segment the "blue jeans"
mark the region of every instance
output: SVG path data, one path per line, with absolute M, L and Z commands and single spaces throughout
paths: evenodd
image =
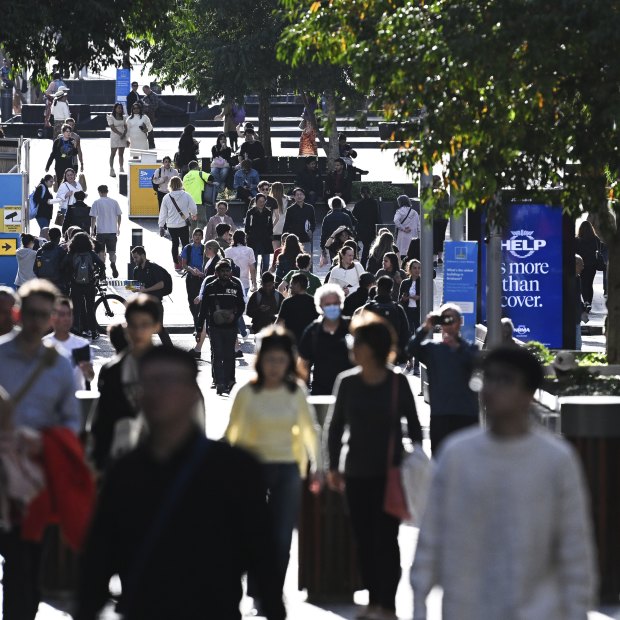
M 269 518 L 272 529 L 272 541 L 276 563 L 276 584 L 279 592 L 283 588 L 289 561 L 293 530 L 296 526 L 300 507 L 302 490 L 300 474 L 297 463 L 266 463 L 262 464 L 264 481 L 267 488 L 267 499 Z M 248 594 L 253 597 L 256 593 L 255 577 L 250 573 L 248 577 Z
M 270 267 L 270 253 L 264 254 L 259 254 L 255 249 L 254 253 L 256 264 L 256 271 L 259 276 L 266 271 L 268 271 Z M 261 261 L 261 266 L 259 271 L 258 261 L 260 255 Z
M 42 229 L 46 227 L 49 227 L 50 223 L 51 220 L 49 218 L 41 217 L 37 216 L 39 217 L 36 217 L 36 220 L 41 230 Z
M 211 175 L 214 177 L 214 180 L 219 193 L 224 190 L 226 181 L 230 168 L 216 168 L 212 167 L 210 170 Z

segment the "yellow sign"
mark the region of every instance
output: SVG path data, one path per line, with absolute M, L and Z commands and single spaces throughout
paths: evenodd
M 2 238 L 0 241 L 0 256 L 15 256 L 17 249 L 17 239 L 13 238 Z
M 153 188 L 151 178 L 161 166 L 161 164 L 153 164 L 131 163 L 129 167 L 129 217 L 158 217 L 159 211 L 157 196 Z
M 22 207 L 18 205 L 14 206 L 6 206 L 1 209 L 2 219 L 0 225 L 1 227 L 0 232 L 11 233 L 22 233 Z

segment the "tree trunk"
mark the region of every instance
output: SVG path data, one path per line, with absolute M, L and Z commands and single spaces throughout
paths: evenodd
M 270 101 L 271 93 L 269 89 L 261 89 L 259 92 L 259 111 L 258 115 L 259 119 L 258 133 L 265 152 L 266 157 L 272 157 L 271 138 L 271 120 L 270 115 L 271 99 Z
M 316 132 L 320 146 L 324 151 L 328 157 L 329 144 L 326 141 L 321 127 L 318 122 L 315 114 L 311 113 L 306 116 L 306 121 L 310 123 Z M 300 87 L 301 96 L 306 110 L 313 110 L 314 106 L 308 93 Z
M 334 160 L 339 157 L 338 134 L 336 112 L 336 99 L 334 91 L 330 90 L 325 92 L 327 124 L 326 126 L 329 143 L 329 147 L 327 151 L 328 163 L 328 169 L 332 171 Z
M 608 292 L 607 305 L 606 339 L 608 364 L 616 364 L 620 363 L 620 240 L 616 234 L 610 239 L 608 239 L 607 292 Z

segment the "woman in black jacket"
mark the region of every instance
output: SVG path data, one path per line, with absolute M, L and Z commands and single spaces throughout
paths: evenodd
M 229 175 L 232 156 L 231 148 L 227 146 L 225 133 L 222 133 L 218 135 L 216 144 L 212 147 L 211 152 L 212 155 L 210 172 L 218 186 L 219 193 L 224 190 Z
M 45 168 L 46 173 L 54 162 L 56 178 L 58 183 L 63 179 L 66 170 L 73 167 L 73 159 L 77 156 L 78 152 L 77 146 L 71 135 L 72 131 L 69 125 L 62 126 L 62 134 L 55 139 L 53 143 L 53 147 Z
M 191 161 L 198 160 L 199 145 L 198 141 L 194 138 L 195 126 L 189 124 L 184 128 L 178 144 L 178 149 L 175 166 L 183 176 L 188 170 L 188 166 Z
M 399 519 L 384 511 L 387 469 L 400 464 L 402 451 L 402 420 L 406 419 L 408 436 L 414 442 L 422 444 L 422 432 L 412 392 L 406 376 L 393 370 L 389 363 L 395 359 L 396 345 L 394 332 L 385 320 L 374 315 L 353 319 L 351 327 L 353 342 L 352 352 L 358 367 L 339 374 L 334 387 L 336 401 L 328 413 L 324 432 L 327 437 L 327 482 L 330 489 L 345 494 L 364 584 L 369 591 L 369 607 L 361 617 L 376 618 L 395 618 L 395 597 L 401 574 L 400 555 L 398 541 Z M 348 428 L 348 451 L 344 468 L 344 475 L 340 473 L 340 461 L 345 427 Z
M 54 177 L 47 173 L 41 180 L 34 192 L 33 196 L 33 200 L 37 208 L 36 220 L 41 230 L 42 229 L 49 226 L 52 218 L 53 210 L 53 204 L 50 202 L 53 198 L 50 188 L 53 186 Z
M 408 277 L 401 282 L 399 293 L 399 302 L 404 309 L 408 319 L 410 327 L 410 335 L 413 336 L 420 325 L 420 299 L 421 281 L 420 277 L 421 271 L 421 263 L 416 259 L 412 259 L 407 266 Z M 410 371 L 413 368 L 414 375 L 419 375 L 419 361 L 412 359 L 407 360 L 406 371 Z
M 593 281 L 596 274 L 596 256 L 601 247 L 601 243 L 589 221 L 585 220 L 579 226 L 576 242 L 576 253 L 582 257 L 584 264 L 584 268 L 581 274 L 582 298 L 589 312 L 592 305 L 593 295 Z

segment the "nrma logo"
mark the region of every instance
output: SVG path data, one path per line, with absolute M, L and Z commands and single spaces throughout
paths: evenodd
M 514 329 L 515 333 L 519 336 L 524 336 L 530 333 L 530 329 L 523 325 L 520 325 Z
M 508 250 L 514 257 L 522 259 L 530 257 L 533 254 L 540 249 L 546 246 L 546 241 L 535 239 L 533 235 L 534 231 L 518 230 L 516 231 L 511 231 L 511 238 L 506 241 L 502 241 L 502 248 Z
M 149 176 L 149 171 L 140 169 L 139 173 L 141 178 L 148 178 Z

